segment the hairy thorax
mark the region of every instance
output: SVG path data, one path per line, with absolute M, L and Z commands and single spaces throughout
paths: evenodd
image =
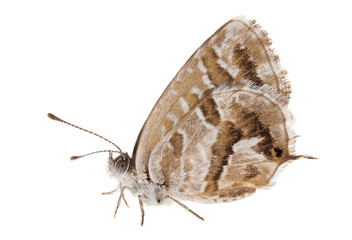
M 142 179 L 137 176 L 133 174 L 126 174 L 124 175 L 119 177 L 118 180 L 122 186 L 123 186 L 127 189 L 132 193 L 132 195 L 136 197 L 141 196 L 143 202 L 149 205 L 157 205 L 164 204 L 168 202 L 168 196 L 164 193 L 162 185 L 149 181 Z

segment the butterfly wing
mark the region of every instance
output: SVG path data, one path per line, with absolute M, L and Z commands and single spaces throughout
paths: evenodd
M 141 177 L 163 185 L 170 195 L 185 199 L 204 201 L 223 199 L 223 201 L 254 192 L 256 188 L 267 185 L 278 167 L 282 163 L 293 153 L 292 133 L 287 128 L 287 122 L 290 118 L 286 108 L 290 91 L 289 84 L 284 78 L 285 72 L 281 70 L 278 59 L 270 48 L 270 41 L 265 33 L 255 23 L 240 19 L 234 19 L 225 24 L 194 53 L 171 82 L 157 102 L 141 130 L 133 153 L 137 174 Z

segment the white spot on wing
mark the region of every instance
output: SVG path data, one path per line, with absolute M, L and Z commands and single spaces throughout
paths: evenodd
M 171 113 L 169 113 L 165 116 L 174 122 L 173 127 L 178 121 L 178 119 L 175 114 Z
M 239 31 L 245 28 L 244 23 L 243 25 L 242 21 L 234 21 L 232 22 L 225 27 L 225 30 L 229 31 L 232 35 L 234 31 L 234 30 Z
M 228 65 L 226 62 L 221 59 L 218 59 L 217 63 L 224 69 L 227 69 Z
M 233 145 L 233 150 L 235 153 L 238 152 L 245 150 L 247 150 L 258 144 L 262 139 L 261 138 L 257 138 L 253 137 L 253 138 L 242 140 Z
M 266 76 L 271 76 L 273 72 L 271 67 L 270 62 L 265 62 L 267 63 L 264 63 L 259 66 L 258 65 L 257 71 L 258 77 L 263 78 L 268 77 Z
M 227 29 L 229 26 L 226 27 L 227 33 L 225 35 L 225 41 L 224 39 L 225 42 L 229 39 L 234 37 L 233 31 L 234 33 L 233 29 Z
M 217 46 L 218 45 L 213 45 L 212 47 L 213 49 L 220 58 L 222 55 L 222 49 Z
M 203 93 L 200 89 L 196 87 L 192 87 L 190 93 L 195 94 L 197 94 L 199 99 L 201 99 Z
M 161 125 L 160 129 L 162 134 L 163 137 L 165 135 L 166 129 L 164 125 Z
M 182 108 L 185 114 L 186 113 L 189 111 L 189 106 L 186 100 L 182 97 L 180 97 L 179 100 Z
M 206 73 L 207 71 L 207 70 L 204 65 L 201 59 L 200 61 L 199 59 L 198 63 L 198 67 L 202 73 Z
M 210 166 L 210 162 L 208 159 L 207 154 L 207 150 L 202 143 L 197 143 L 196 148 L 197 146 L 198 154 L 199 152 L 198 156 L 201 162 L 198 167 L 199 170 L 197 171 L 196 172 L 198 176 L 198 178 L 203 179 L 205 178 Z M 200 192 L 204 192 L 204 190 L 206 186 L 206 181 L 203 181 Z
M 202 160 L 204 161 L 202 162 L 206 162 L 208 161 L 207 157 L 207 153 L 206 149 L 203 145 L 202 143 L 198 143 L 197 145 L 197 149 L 199 153 L 199 156 L 200 154 Z
M 204 74 L 202 77 L 202 79 L 203 83 L 210 89 L 215 87 L 214 86 L 211 82 L 208 76 L 209 75 Z
M 228 70 L 229 74 L 234 78 L 236 78 L 238 74 L 240 71 L 240 69 L 235 65 L 231 66 Z

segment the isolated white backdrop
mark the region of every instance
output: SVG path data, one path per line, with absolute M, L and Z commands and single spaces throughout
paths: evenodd
M 351 119 L 349 115 L 351 99 L 351 18 L 347 1 L 205 1 L 68 1 L 13 1 L 0 1 L 0 87 L 1 116 L 0 203 L 1 239 L 149 239 L 351 239 L 351 201 Z M 93 136 L 48 119 L 46 113 L 51 112 L 66 120 L 96 132 L 117 143 L 122 149 L 131 153 L 139 131 L 157 99 L 172 78 L 196 49 L 225 22 L 239 15 L 256 19 L 268 32 L 292 83 L 291 109 L 296 119 L 296 133 L 301 136 L 297 143 L 297 153 L 315 155 L 320 160 L 300 160 L 287 166 L 271 190 L 263 190 L 244 200 L 226 204 L 210 205 L 186 202 L 188 206 L 206 219 L 202 222 L 176 205 L 164 207 L 146 207 L 145 225 L 140 227 L 140 213 L 137 199 L 127 194 L 130 210 L 122 204 L 114 221 L 113 213 L 118 195 L 101 197 L 100 193 L 115 188 L 115 183 L 105 172 L 107 155 L 96 155 L 74 162 L 68 161 L 71 155 L 112 148 L 109 144 Z

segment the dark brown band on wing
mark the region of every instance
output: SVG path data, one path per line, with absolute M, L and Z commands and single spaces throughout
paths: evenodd
M 256 85 L 261 86 L 263 85 L 263 81 L 259 78 L 257 73 L 256 71 L 257 67 L 256 65 L 251 59 L 250 53 L 247 48 L 242 46 L 239 44 L 237 44 L 234 49 L 233 54 L 233 62 L 240 68 L 240 72 L 238 76 L 251 81 L 255 83 Z
M 217 107 L 216 103 L 213 98 L 209 98 L 205 100 L 200 107 L 200 111 L 201 110 L 206 122 L 216 126 L 217 125 L 220 123 L 220 115 L 217 109 Z
M 183 146 L 183 135 L 177 132 L 175 132 L 169 140 L 171 145 L 173 149 L 173 154 L 176 159 L 177 159 L 181 158 L 182 154 Z
M 221 67 L 218 62 L 219 58 L 216 53 L 214 49 L 210 48 L 206 48 L 204 53 L 201 59 L 202 59 L 204 65 L 207 71 L 208 76 L 211 82 L 216 86 L 218 86 L 226 82 L 231 82 L 233 81 L 233 77 L 229 74 L 227 70 Z
M 242 136 L 241 129 L 237 129 L 233 123 L 229 121 L 225 121 L 227 122 L 223 122 L 219 128 L 219 132 L 217 137 L 217 141 L 212 145 L 212 153 L 213 155 L 207 176 L 205 177 L 205 181 L 208 182 L 204 192 L 213 192 L 218 190 L 218 182 L 220 178 L 224 168 L 228 163 L 229 156 L 234 153 L 232 146 L 237 142 L 241 140 Z
M 267 158 L 268 156 L 269 160 L 272 156 L 272 151 L 274 147 L 274 140 L 271 135 L 270 133 L 270 129 L 266 126 L 260 121 L 259 116 L 254 117 L 249 123 L 247 127 L 248 133 L 248 138 L 255 137 L 263 139 L 253 148 L 259 153 L 263 153 Z
M 270 132 L 269 127 L 264 124 L 260 119 L 259 114 L 253 111 L 250 111 L 243 106 L 234 101 L 232 104 L 231 108 L 233 112 L 237 117 L 237 122 L 242 123 L 240 127 L 243 131 L 244 139 L 249 139 L 253 137 L 259 138 L 261 140 L 256 146 L 252 147 L 257 153 L 263 154 L 270 159 L 272 158 L 274 146 L 274 140 Z

